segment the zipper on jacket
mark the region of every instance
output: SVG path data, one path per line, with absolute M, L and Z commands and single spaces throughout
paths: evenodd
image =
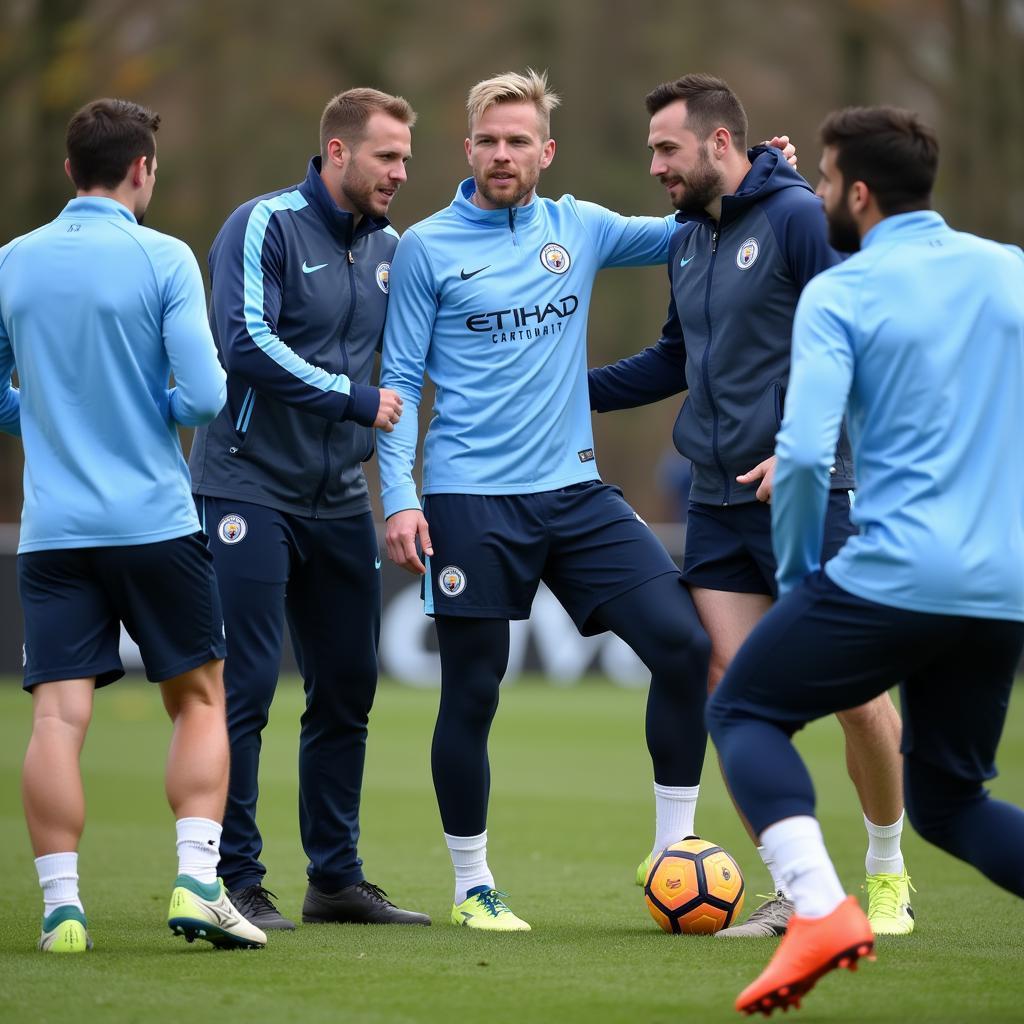
M 708 335 L 708 339 L 702 359 L 702 375 L 712 415 L 713 424 L 712 437 L 714 459 L 722 476 L 724 491 L 723 506 L 730 504 L 731 490 L 730 483 L 720 456 L 718 444 L 719 422 L 719 413 L 713 397 L 708 366 L 712 339 L 712 323 L 710 311 L 710 302 L 713 272 L 716 258 L 719 229 L 715 228 L 712 233 L 711 246 L 711 259 L 708 271 L 705 300 L 705 313 Z
M 511 233 L 513 245 L 518 248 L 518 243 L 515 223 L 516 207 L 509 207 L 509 228 Z
M 331 465 L 330 460 L 329 441 L 334 425 L 334 421 L 329 421 L 325 425 L 322 441 L 323 473 L 319 486 L 315 494 L 312 505 L 312 518 L 318 519 L 318 507 L 328 485 Z

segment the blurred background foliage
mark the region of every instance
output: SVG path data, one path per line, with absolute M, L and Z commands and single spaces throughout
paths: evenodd
M 815 128 L 829 109 L 852 103 L 893 103 L 918 109 L 939 131 L 944 155 L 935 206 L 957 227 L 1020 244 L 1024 238 L 1024 0 L 557 0 L 518 0 L 513 4 L 402 0 L 377 4 L 314 0 L 5 0 L 0 7 L 0 104 L 8 151 L 0 164 L 0 242 L 55 217 L 71 194 L 63 169 L 63 133 L 68 118 L 81 103 L 100 95 L 125 96 L 161 112 L 159 185 L 147 224 L 186 239 L 204 264 L 209 245 L 228 212 L 248 198 L 299 181 L 316 146 L 319 114 L 330 95 L 354 85 L 372 85 L 407 97 L 419 113 L 409 180 L 392 209 L 399 230 L 447 204 L 465 171 L 465 91 L 479 79 L 508 69 L 546 68 L 564 103 L 552 121 L 559 154 L 540 186 L 549 197 L 569 192 L 625 213 L 665 213 L 663 190 L 647 173 L 645 94 L 657 83 L 699 69 L 727 78 L 747 106 L 753 141 L 786 131 L 798 142 L 802 170 L 814 184 L 818 154 Z M 668 514 L 655 482 L 655 465 L 668 444 L 676 403 L 597 419 L 597 448 L 603 477 L 622 485 L 642 515 L 658 520 Z M 668 297 L 662 270 L 606 271 L 598 280 L 590 321 L 590 361 L 595 366 L 656 340 Z M 17 520 L 21 508 L 20 443 L 4 437 L 0 441 L 0 519 Z

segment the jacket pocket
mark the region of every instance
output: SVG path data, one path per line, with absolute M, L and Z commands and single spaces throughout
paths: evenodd
M 230 455 L 235 455 L 242 451 L 252 433 L 254 411 L 256 403 L 256 391 L 250 386 L 246 392 L 233 424 L 234 436 L 228 450 Z

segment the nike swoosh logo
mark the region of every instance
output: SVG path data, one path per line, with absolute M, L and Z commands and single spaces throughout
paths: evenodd
M 303 273 L 308 274 L 322 269 L 329 265 L 325 263 L 313 266 L 310 266 L 304 261 L 302 265 L 302 269 Z
M 490 265 L 488 265 L 468 273 L 463 269 L 460 272 L 461 279 L 465 281 L 470 279 L 484 270 L 488 269 Z
M 381 560 L 378 556 L 375 560 L 375 569 L 380 569 L 382 562 L 381 564 Z
M 692 257 L 686 258 L 681 258 L 679 265 L 680 267 L 684 267 L 690 262 L 691 262 L 694 257 L 690 256 Z

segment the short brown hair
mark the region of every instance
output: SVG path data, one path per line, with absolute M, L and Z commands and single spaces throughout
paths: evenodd
M 124 181 L 131 163 L 143 155 L 149 168 L 156 151 L 155 135 L 160 123 L 160 116 L 136 103 L 120 99 L 103 98 L 92 101 L 73 114 L 66 131 L 66 147 L 72 181 L 79 190 L 98 188 L 115 189 Z
M 562 102 L 558 95 L 549 89 L 546 71 L 540 73 L 528 67 L 525 73 L 507 72 L 482 81 L 473 86 L 467 97 L 467 107 L 470 134 L 472 133 L 474 122 L 493 106 L 501 103 L 524 102 L 532 103 L 537 110 L 542 136 L 550 136 L 550 112 Z
M 354 88 L 342 92 L 332 98 L 325 107 L 320 120 L 320 155 L 325 158 L 327 154 L 327 145 L 332 138 L 339 138 L 350 148 L 355 149 L 365 136 L 367 122 L 373 113 L 382 112 L 411 127 L 415 124 L 417 116 L 410 104 L 401 96 L 394 96 L 372 88 Z
M 649 115 L 653 115 L 674 101 L 685 100 L 687 113 L 686 127 L 702 140 L 707 139 L 718 127 L 725 127 L 731 134 L 735 148 L 745 151 L 748 121 L 744 108 L 736 95 L 723 80 L 706 73 L 691 73 L 672 81 L 663 83 L 650 92 L 644 101 Z
M 821 145 L 835 148 L 837 166 L 847 187 L 858 180 L 864 182 L 874 196 L 881 212 L 886 216 L 930 208 L 932 190 L 938 167 L 939 144 L 934 132 L 914 111 L 888 106 L 848 107 L 829 114 L 820 127 Z

